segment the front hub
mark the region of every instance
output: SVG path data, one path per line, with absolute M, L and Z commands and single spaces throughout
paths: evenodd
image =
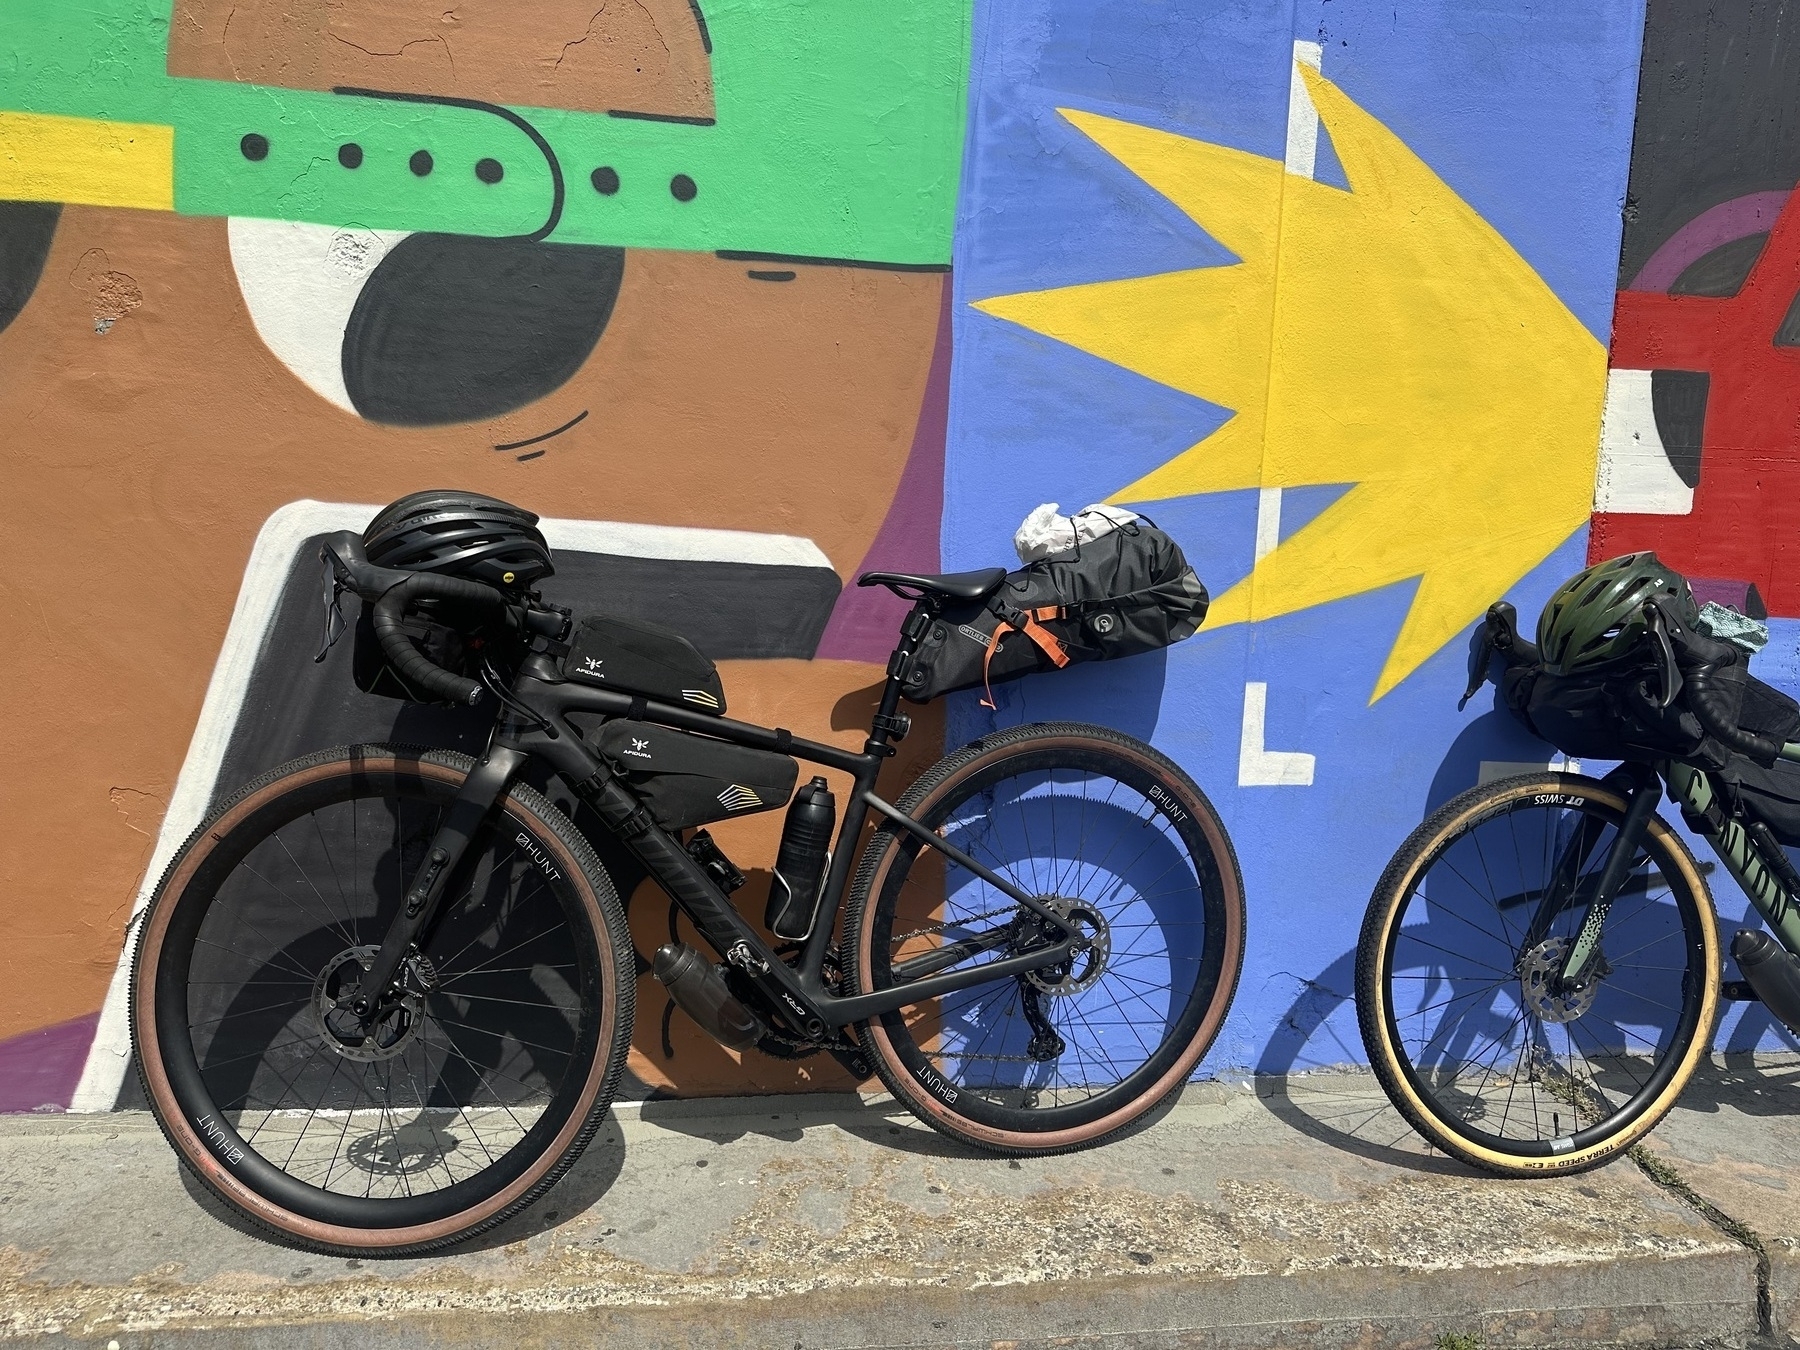
M 344 1058 L 364 1062 L 390 1059 L 402 1053 L 415 1036 L 423 1017 L 423 990 L 432 986 L 434 973 L 423 955 L 411 956 L 403 973 L 404 991 L 388 997 L 366 1018 L 355 1006 L 367 1000 L 363 982 L 379 954 L 380 946 L 370 945 L 347 949 L 330 959 L 314 984 L 313 1011 L 327 1045 Z
M 1571 948 L 1570 939 L 1558 937 L 1545 940 L 1527 951 L 1520 962 L 1519 969 L 1522 997 L 1526 1009 L 1545 1022 L 1561 1024 L 1573 1021 L 1585 1014 L 1593 1004 L 1603 978 L 1611 970 L 1597 952 L 1585 982 L 1578 988 L 1568 987 L 1561 978 L 1561 970 Z

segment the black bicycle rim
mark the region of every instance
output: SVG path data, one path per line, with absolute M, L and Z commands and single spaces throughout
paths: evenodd
M 1115 819 L 1098 858 L 1055 857 L 1074 833 L 1080 849 L 1087 839 L 1069 820 L 1073 797 L 1055 796 L 1055 809 L 1041 803 L 1010 838 L 1055 860 L 1026 873 L 956 827 L 946 837 L 1028 892 L 1102 901 L 1116 948 L 1095 984 L 1082 993 L 1037 1000 L 1067 1047 L 1055 1065 L 1072 1059 L 1074 1073 L 1090 1072 L 1104 1044 L 1123 1044 L 1138 1060 L 1127 1072 L 1110 1077 L 1111 1086 L 1061 1105 L 996 1103 L 981 1096 L 982 1091 L 1042 1095 L 1054 1076 L 1023 1050 L 1030 1033 L 1019 979 L 1008 977 L 942 997 L 935 1012 L 940 1026 L 960 1018 L 969 1026 L 962 1043 L 975 1050 L 975 1037 L 987 1036 L 979 1054 L 959 1055 L 921 1049 L 902 1009 L 881 1019 L 897 1055 L 912 1077 L 929 1085 L 936 1074 L 956 1096 L 951 1108 L 969 1120 L 996 1128 L 1046 1133 L 1085 1125 L 1135 1101 L 1167 1072 L 1189 1046 L 1210 1007 L 1223 971 L 1225 936 L 1224 889 L 1217 858 L 1193 814 L 1183 809 L 1179 822 L 1148 793 L 1153 786 L 1170 793 L 1160 776 L 1112 753 L 1051 746 L 995 760 L 917 818 L 935 831 L 968 802 L 1010 781 L 1041 777 L 1035 787 L 1070 787 L 1079 775 L 1103 777 L 1116 785 L 1108 809 L 1123 813 L 1117 787 L 1132 789 L 1136 827 Z M 1167 963 L 1186 972 L 1186 995 L 1161 1014 L 1158 1038 L 1147 1043 L 1142 1029 L 1153 1024 L 1155 992 L 1120 964 L 1120 958 L 1164 955 L 1144 948 L 1166 926 L 1182 945 L 1181 960 Z M 883 886 L 870 936 L 873 988 L 891 988 L 898 893 L 912 876 L 922 845 L 908 837 Z M 1008 1066 L 1016 1082 L 969 1084 L 959 1068 L 944 1074 L 940 1063 L 987 1060 Z M 1082 1005 L 1097 989 L 1110 996 L 1110 1018 Z M 1137 843 L 1135 858 L 1125 842 L 1134 828 L 1156 836 Z M 1018 907 L 981 884 L 1004 912 Z M 1148 887 L 1129 890 L 1134 864 Z M 1029 790 L 1008 796 L 1008 803 L 1033 800 Z M 962 934 L 953 923 L 942 935 L 951 941 Z M 997 813 L 991 809 L 981 817 L 992 830 Z M 969 929 L 1002 917 L 961 924 Z
M 1666 929 L 1644 947 L 1661 946 L 1660 960 L 1676 938 L 1686 960 L 1678 974 L 1680 1004 L 1662 1003 L 1667 1029 L 1653 1044 L 1641 1033 L 1648 1007 L 1655 1002 L 1638 987 L 1623 998 L 1607 998 L 1627 959 L 1642 952 L 1629 946 L 1620 954 L 1613 974 L 1603 978 L 1587 1012 L 1552 1025 L 1558 1030 L 1544 1033 L 1553 1053 L 1557 1040 L 1571 1057 L 1579 1055 L 1587 1067 L 1590 1087 L 1606 1098 L 1593 1067 L 1595 1055 L 1615 1066 L 1628 1061 L 1631 1045 L 1649 1048 L 1654 1059 L 1649 1074 L 1641 1080 L 1630 1074 L 1635 1089 L 1605 1117 L 1580 1129 L 1558 1132 L 1553 1107 L 1551 1128 L 1535 1138 L 1485 1131 L 1454 1110 L 1434 1109 L 1433 1115 L 1452 1132 L 1482 1148 L 1521 1157 L 1552 1158 L 1588 1149 L 1622 1133 L 1659 1099 L 1680 1067 L 1681 1051 L 1697 1032 L 1705 990 L 1693 966 L 1704 954 L 1696 899 L 1679 881 L 1679 874 L 1664 871 L 1656 853 L 1642 852 L 1610 914 L 1600 942 L 1604 954 L 1627 923 L 1649 915 Z M 1523 798 L 1501 805 L 1464 826 L 1455 836 L 1440 840 L 1413 876 L 1412 884 L 1389 922 L 1382 958 L 1383 1018 L 1403 1074 L 1419 1100 L 1444 1107 L 1440 1091 L 1430 1085 L 1401 1035 L 1394 986 L 1398 974 L 1396 948 L 1404 935 L 1405 920 L 1427 879 L 1451 849 L 1484 827 L 1506 818 L 1516 835 L 1516 817 L 1527 811 L 1601 816 L 1604 827 L 1579 876 L 1591 890 L 1617 831 L 1622 814 L 1590 798 L 1545 805 Z M 1509 1026 L 1544 1029 L 1546 1022 L 1532 1013 L 1513 968 L 1490 960 L 1488 990 L 1513 996 L 1516 1010 L 1497 1019 Z M 1510 883 L 1494 884 L 1494 868 L 1503 864 L 1502 853 L 1490 860 L 1479 849 L 1472 854 L 1478 865 L 1456 869 L 1456 885 L 1473 891 L 1477 872 L 1494 900 L 1514 900 L 1527 892 Z M 1445 924 L 1436 938 L 1457 937 L 1435 943 L 1434 959 L 1460 956 L 1485 939 L 1466 918 L 1460 924 Z M 1541 942 L 1571 936 L 1587 906 L 1578 902 L 1564 910 L 1532 950 L 1543 950 Z M 1669 915 L 1649 914 L 1661 899 L 1672 900 L 1676 926 L 1669 928 Z M 1481 989 L 1444 999 L 1443 1006 L 1472 1002 Z M 1542 842 L 1567 841 L 1568 831 L 1545 831 Z M 1506 1043 L 1494 1037 L 1488 1029 L 1496 1064 Z M 1534 912 L 1533 900 L 1511 905 L 1524 915 Z M 1514 854 L 1519 872 L 1526 870 L 1526 855 Z M 1569 1104 L 1573 1124 L 1579 1120 L 1579 1105 Z M 1484 937 L 1491 944 L 1499 930 L 1490 927 Z M 1540 872 L 1547 879 L 1554 864 L 1546 862 Z M 1583 1026 L 1587 1018 L 1597 1014 L 1605 1020 Z M 1511 1120 L 1510 1105 L 1502 1116 L 1502 1128 Z M 1442 905 L 1442 899 L 1425 898 L 1426 905 Z M 1471 1014 L 1466 1006 L 1457 1010 L 1458 1019 Z M 1608 1038 L 1618 1032 L 1618 1053 Z M 1637 1011 L 1613 1010 L 1627 1002 Z M 1648 963 L 1637 962 L 1638 970 L 1650 970 Z M 1515 1073 L 1508 1094 L 1517 1088 Z M 1542 1124 L 1540 1109 L 1533 1124 Z
M 208 999 L 193 983 L 195 954 L 220 893 L 264 845 L 325 807 L 391 801 L 401 785 L 414 786 L 433 809 L 440 809 L 453 790 L 446 784 L 366 768 L 330 776 L 277 798 L 241 822 L 196 870 L 171 917 L 157 971 L 155 1017 L 164 1071 L 189 1120 L 243 1183 L 275 1204 L 314 1221 L 367 1229 L 396 1228 L 441 1221 L 486 1200 L 522 1176 L 559 1135 L 580 1101 L 597 1047 L 602 993 L 592 931 L 571 884 L 537 874 L 539 899 L 494 919 L 492 952 L 483 952 L 480 936 L 471 936 L 496 900 L 494 879 L 535 872 L 507 864 L 505 849 L 537 834 L 532 822 L 505 813 L 483 852 L 490 884 L 482 886 L 480 865 L 447 900 L 425 953 L 441 961 L 440 988 L 426 996 L 413 1038 L 386 1059 L 335 1062 L 320 1030 L 305 1051 L 314 1082 L 325 1077 L 324 1095 L 315 1098 L 308 1119 L 322 1111 L 327 1094 L 342 1098 L 349 1073 L 379 1073 L 368 1065 L 395 1064 L 416 1053 L 410 1107 L 426 1117 L 458 1118 L 482 1151 L 481 1164 L 459 1179 L 444 1158 L 442 1139 L 406 1139 L 393 1106 L 362 1107 L 381 1117 L 372 1144 L 358 1158 L 363 1170 L 398 1175 L 405 1193 L 380 1197 L 331 1188 L 331 1168 L 320 1185 L 298 1179 L 257 1149 L 258 1131 L 283 1109 L 256 1097 L 257 1064 L 251 1064 L 248 1091 L 218 1101 L 224 1070 L 244 1080 L 243 1060 L 211 1053 L 216 1032 L 201 1051 L 191 1001 Z M 237 927 L 255 944 L 259 928 L 271 959 L 264 962 L 297 997 L 305 980 L 314 981 L 309 999 L 316 999 L 319 974 L 332 958 L 329 950 L 377 943 L 412 872 L 403 848 L 382 889 L 389 903 L 354 928 L 325 921 L 331 895 L 319 877 L 309 928 L 293 944 L 279 945 L 281 935 L 265 929 L 268 907 Z M 542 1040 L 546 1016 L 529 1014 L 536 1049 L 527 1049 L 523 1032 L 482 1025 L 484 1006 L 503 1002 L 492 979 L 512 975 L 558 937 L 572 973 L 566 1003 L 578 1015 L 563 1047 Z M 548 1050 L 561 1050 L 562 1072 L 542 1075 L 549 1088 L 535 1105 L 524 1100 L 458 1103 L 458 1086 L 483 1067 L 476 1055 L 510 1065 L 526 1050 L 534 1063 L 552 1064 Z M 516 1138 L 496 1155 L 480 1137 L 472 1112 L 499 1108 L 511 1116 Z M 244 1009 L 263 1023 L 305 1026 L 312 1007 L 293 1002 Z M 393 812 L 397 835 L 428 839 L 432 822 L 420 812 L 407 830 L 404 809 Z M 509 923 L 558 915 L 562 924 L 529 934 Z M 344 1110 L 339 1143 L 354 1155 L 349 1139 L 359 1108 Z M 258 1100 L 258 1119 L 248 1138 L 239 1129 L 251 1098 Z M 483 977 L 457 991 L 456 981 L 471 971 Z M 417 1193 L 407 1170 L 417 1157 L 420 1164 Z M 289 1165 L 306 1137 L 304 1126 L 286 1158 Z M 284 1084 L 296 1079 L 270 1067 L 268 1073 Z M 528 1125 L 518 1116 L 519 1108 L 538 1113 Z M 297 1096 L 295 1109 L 307 1108 L 310 1091 Z M 272 1039 L 262 1052 L 291 1048 Z M 471 1055 L 471 1046 L 485 1039 L 487 1049 Z M 510 965 L 493 967 L 495 952 Z M 290 887 L 281 893 L 291 899 L 301 893 Z M 530 976 L 548 979 L 534 964 Z M 474 952 L 476 966 L 460 965 Z M 448 1184 L 436 1185 L 436 1168 Z

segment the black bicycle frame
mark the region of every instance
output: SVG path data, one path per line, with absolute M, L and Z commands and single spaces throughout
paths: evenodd
M 908 724 L 898 713 L 900 671 L 929 624 L 930 610 L 922 604 L 909 617 L 889 666 L 881 702 L 860 754 L 798 737 L 786 730 L 766 728 L 619 691 L 567 682 L 549 657 L 528 656 L 507 694 L 484 756 L 449 807 L 366 978 L 365 989 L 395 992 L 395 981 L 455 879 L 472 842 L 492 820 L 497 803 L 533 758 L 549 764 L 664 887 L 718 955 L 741 972 L 764 1006 L 800 1035 L 843 1059 L 855 1056 L 850 1040 L 833 1034 L 854 1023 L 960 989 L 1024 974 L 1069 957 L 1079 931 L 1038 898 L 1020 889 L 875 793 L 878 772 Z M 786 755 L 852 775 L 855 784 L 842 817 L 818 917 L 793 966 L 781 959 L 674 835 L 662 827 L 567 719 L 580 713 L 631 718 Z M 823 974 L 860 837 L 871 811 L 1038 915 L 1056 941 L 968 969 L 924 976 L 886 990 L 845 997 L 829 988 Z M 365 1018 L 378 1014 L 379 999 L 364 999 L 354 1010 Z M 1002 944 L 976 939 L 956 959 Z M 551 859 L 535 857 L 538 867 L 555 872 Z

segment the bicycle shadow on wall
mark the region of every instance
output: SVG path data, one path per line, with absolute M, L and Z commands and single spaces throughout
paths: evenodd
M 1041 979 L 1014 977 L 966 988 L 896 1013 L 885 1022 L 904 1059 L 935 1070 L 1001 1109 L 1076 1105 L 1131 1075 L 1205 1008 L 1217 976 L 1217 945 L 1208 964 L 1208 931 L 1199 882 L 1161 815 L 1114 800 L 1079 769 L 1056 768 L 1019 776 L 965 801 L 941 825 L 947 840 L 1031 894 L 1054 895 L 1095 939 L 1093 951 Z M 894 896 L 893 921 L 878 928 L 871 957 L 876 968 L 935 970 L 945 948 L 975 944 L 973 955 L 954 959 L 959 968 L 974 969 L 1008 955 L 1011 945 L 988 941 L 998 925 L 1030 932 L 1014 900 L 940 855 L 912 844 Z M 894 1123 L 898 1106 L 884 1102 L 832 1111 L 832 1124 L 871 1143 L 936 1157 L 988 1156 L 932 1132 Z M 797 1104 L 784 1116 L 748 1112 L 741 1121 L 697 1116 L 689 1108 L 646 1104 L 643 1118 L 717 1141 L 750 1133 L 795 1138 Z
M 1367 1057 L 1358 1028 L 1354 994 L 1357 951 L 1353 946 L 1307 980 L 1281 1015 L 1255 1066 L 1258 1093 L 1272 1112 L 1303 1133 L 1353 1154 L 1415 1170 L 1464 1174 L 1470 1169 L 1431 1150 L 1399 1115 L 1366 1068 Z M 1426 819 L 1452 798 L 1489 776 L 1503 776 L 1548 763 L 1555 751 L 1526 734 L 1508 712 L 1497 709 L 1474 718 L 1452 742 L 1433 777 L 1419 819 Z M 1424 924 L 1411 915 L 1407 935 L 1442 951 L 1438 959 L 1488 961 L 1493 953 L 1470 946 L 1470 939 L 1491 944 L 1491 937 L 1470 932 L 1453 912 L 1429 906 Z M 1495 1002 L 1468 1012 L 1434 1047 L 1442 1058 L 1479 1045 L 1481 1035 L 1497 1036 L 1516 1010 L 1501 994 Z M 1428 977 L 1417 981 L 1421 993 L 1435 986 Z M 1353 899 L 1366 905 L 1366 894 Z M 1420 1007 L 1433 1002 L 1420 996 Z

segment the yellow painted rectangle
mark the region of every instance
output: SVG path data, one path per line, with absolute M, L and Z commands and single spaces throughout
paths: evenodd
M 30 200 L 167 210 L 173 209 L 173 127 L 15 112 L 0 112 L 0 200 Z

